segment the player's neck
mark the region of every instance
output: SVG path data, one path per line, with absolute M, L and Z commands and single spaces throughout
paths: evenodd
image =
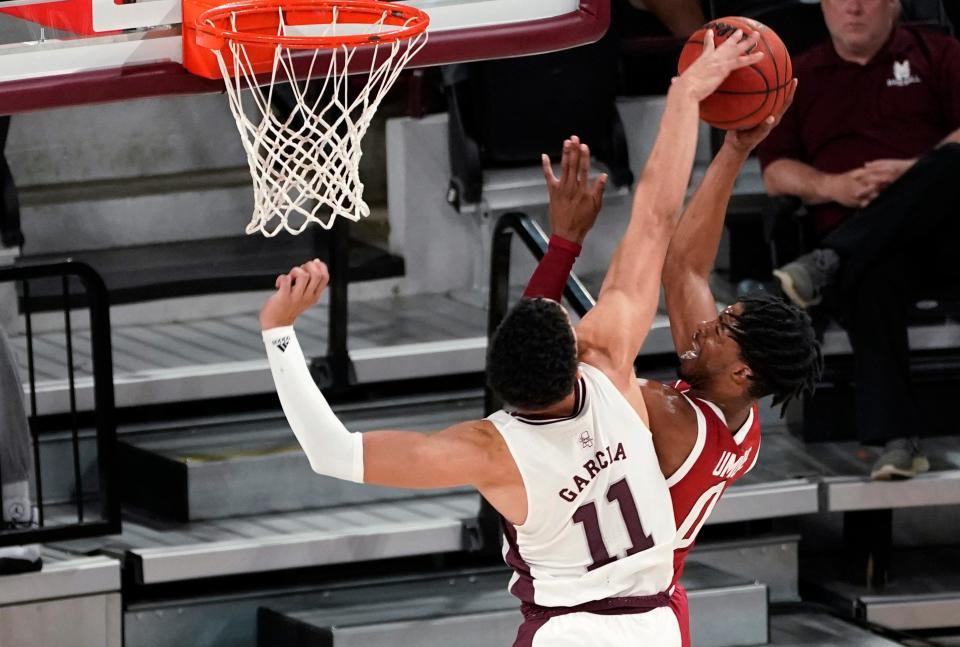
M 749 415 L 751 409 L 755 401 L 751 398 L 735 397 L 720 397 L 704 389 L 691 389 L 690 394 L 698 398 L 709 401 L 716 405 L 722 412 L 727 423 L 728 428 L 734 432 L 739 429 L 746 421 Z
M 529 415 L 537 417 L 550 418 L 557 417 L 555 418 L 567 417 L 573 414 L 576 404 L 576 390 L 575 390 L 562 400 L 544 409 L 532 410 L 517 410 L 516 413 L 523 415 Z

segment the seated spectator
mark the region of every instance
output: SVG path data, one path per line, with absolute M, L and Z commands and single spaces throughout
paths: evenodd
M 803 308 L 820 303 L 846 327 L 854 350 L 857 426 L 861 443 L 886 447 L 871 471 L 874 479 L 908 478 L 930 467 L 916 439 L 924 421 L 910 381 L 906 316 L 912 290 L 919 285 L 958 284 L 960 267 L 954 260 L 960 235 L 960 42 L 950 37 L 897 24 L 900 8 L 898 0 L 822 0 L 821 7 L 832 39 L 795 59 L 795 73 L 800 82 L 792 109 L 758 151 L 768 192 L 772 195 L 797 195 L 805 201 L 819 239 L 816 249 L 773 272 L 787 296 Z
M 2 483 L 2 515 L 0 519 L 0 536 L 5 529 L 30 527 L 35 517 L 30 488 L 33 469 L 33 455 L 31 439 L 24 404 L 22 385 L 18 375 L 16 362 L 4 330 L 0 326 L 0 479 Z M 42 564 L 38 545 L 0 547 L 0 575 L 40 570 Z

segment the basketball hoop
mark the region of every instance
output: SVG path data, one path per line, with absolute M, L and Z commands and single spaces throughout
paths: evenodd
M 370 214 L 359 175 L 362 139 L 380 103 L 405 66 L 426 43 L 427 15 L 419 9 L 379 0 L 246 0 L 205 7 L 192 0 L 184 7 L 184 23 L 195 27 L 195 39 L 185 36 L 185 66 L 196 75 L 224 79 L 231 110 L 238 125 L 254 185 L 255 209 L 246 231 L 271 237 L 283 230 L 298 235 L 313 221 L 328 229 L 338 216 L 355 221 Z M 289 92 L 288 114 L 278 114 L 273 99 Z M 350 87 L 349 74 L 367 73 L 366 82 L 361 90 Z M 289 82 L 289 91 L 277 89 Z M 196 20 L 187 22 L 192 12 Z

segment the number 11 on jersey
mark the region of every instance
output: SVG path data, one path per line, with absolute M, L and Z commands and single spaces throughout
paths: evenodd
M 612 503 L 616 502 L 618 506 L 632 545 L 626 552 L 626 557 L 647 549 L 654 545 L 652 538 L 644 532 L 634 498 L 625 478 L 610 485 L 606 494 L 607 502 Z M 606 547 L 600 527 L 596 502 L 590 502 L 579 507 L 572 517 L 574 522 L 582 524 L 593 562 L 586 570 L 591 571 L 617 560 L 620 556 L 611 556 Z

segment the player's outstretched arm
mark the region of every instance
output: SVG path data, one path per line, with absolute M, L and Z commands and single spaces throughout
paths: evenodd
M 698 188 L 684 210 L 670 243 L 663 268 L 663 282 L 666 304 L 675 348 L 679 354 L 689 349 L 693 333 L 700 322 L 714 320 L 717 315 L 717 307 L 709 286 L 709 277 L 715 263 L 727 208 L 737 176 L 753 149 L 771 132 L 790 105 L 796 86 L 795 81 L 780 115 L 770 117 L 752 129 L 728 132 L 720 150 L 709 166 Z
M 603 193 L 608 176 L 602 173 L 593 183 L 589 181 L 590 159 L 589 147 L 581 142 L 576 135 L 563 142 L 560 178 L 555 175 L 548 155 L 542 155 L 542 162 L 549 198 L 549 215 L 551 235 L 546 253 L 537 266 L 528 283 L 523 295 L 527 298 L 545 297 L 559 302 L 573 266 L 587 234 L 593 226 L 602 207 Z
M 669 91 L 658 135 L 635 191 L 630 220 L 625 233 L 614 254 L 596 305 L 577 326 L 578 342 L 582 359 L 604 371 L 622 389 L 626 389 L 633 378 L 632 366 L 652 323 L 657 307 L 662 266 L 690 178 L 697 140 L 699 121 L 699 102 L 711 94 L 733 70 L 757 63 L 763 56 L 754 50 L 759 35 L 755 33 L 745 38 L 739 30 L 718 47 L 714 47 L 712 30 L 705 33 L 704 52 L 673 84 Z
M 462 423 L 433 434 L 397 431 L 350 432 L 337 417 L 312 379 L 292 325 L 300 314 L 317 303 L 329 280 L 326 266 L 316 259 L 278 277 L 275 292 L 261 310 L 260 319 L 269 362 L 280 401 L 288 421 L 315 472 L 349 481 L 409 488 L 437 488 L 471 484 L 501 506 L 512 519 L 522 524 L 526 501 L 516 514 L 509 513 L 517 507 L 510 502 L 518 497 L 512 489 L 509 496 L 501 496 L 500 490 L 521 482 L 515 463 L 506 456 L 509 452 L 491 423 L 484 421 Z

